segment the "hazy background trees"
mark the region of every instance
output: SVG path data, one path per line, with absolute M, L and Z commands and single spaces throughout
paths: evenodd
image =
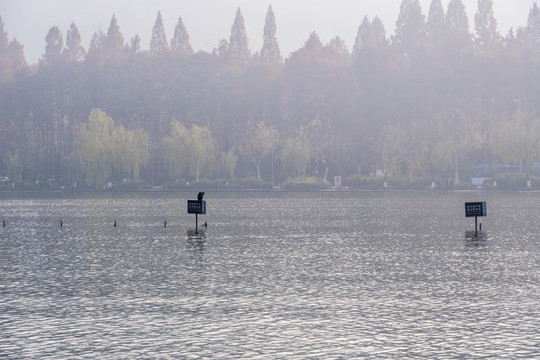
M 338 36 L 324 45 L 314 30 L 302 47 L 283 60 L 276 36 L 275 15 L 270 5 L 266 14 L 262 49 L 250 49 L 241 9 L 237 10 L 228 38 L 221 41 L 212 52 L 193 52 L 189 33 L 179 15 L 177 24 L 164 24 L 159 11 L 151 30 L 149 51 L 141 51 L 140 36 L 125 40 L 121 31 L 121 20 L 112 15 L 107 32 L 96 31 L 86 51 L 75 23 L 63 31 L 54 25 L 44 36 L 45 46 L 41 61 L 30 67 L 25 61 L 22 43 L 10 38 L 0 18 L 0 175 L 26 181 L 52 178 L 67 185 L 77 178 L 89 187 L 102 187 L 106 182 L 141 179 L 155 185 L 169 182 L 238 177 L 258 177 L 277 184 L 290 177 L 315 176 L 329 179 L 333 176 L 373 175 L 378 171 L 388 177 L 423 177 L 435 181 L 451 178 L 467 180 L 472 164 L 523 164 L 523 171 L 532 174 L 532 163 L 540 160 L 537 135 L 540 116 L 540 10 L 535 2 L 525 25 L 502 36 L 498 31 L 492 0 L 479 0 L 472 27 L 461 0 L 451 0 L 445 10 L 440 0 L 432 0 L 428 12 L 423 14 L 418 0 L 402 0 L 394 34 L 389 36 L 379 18 L 364 18 L 359 25 L 355 45 L 349 50 Z M 174 28 L 174 35 L 169 43 L 164 33 L 167 26 Z

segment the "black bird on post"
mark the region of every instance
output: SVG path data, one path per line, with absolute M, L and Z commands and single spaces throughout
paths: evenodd
M 205 194 L 205 192 L 200 192 L 199 191 L 198 196 L 197 198 L 199 202 L 202 202 L 203 198 Z

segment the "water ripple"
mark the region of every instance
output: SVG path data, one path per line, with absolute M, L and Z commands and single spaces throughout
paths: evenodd
M 537 238 L 540 226 L 525 214 L 540 214 L 536 204 L 498 194 L 490 199 L 490 217 L 483 219 L 490 233 L 480 239 L 464 236 L 471 223 L 462 217 L 463 197 L 451 195 L 364 194 L 350 197 L 338 195 L 219 198 L 210 203 L 209 228 L 199 235 L 186 230 L 193 219 L 180 213 L 179 199 L 106 199 L 2 201 L 2 207 L 10 221 L 0 232 L 0 359 L 131 359 L 135 358 L 188 359 L 212 358 L 237 359 L 265 359 L 498 358 L 534 358 L 540 356 L 537 330 L 540 326 L 539 245 Z M 170 225 L 162 227 L 165 217 Z

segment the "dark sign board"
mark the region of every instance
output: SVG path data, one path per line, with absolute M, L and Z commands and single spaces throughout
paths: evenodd
M 206 201 L 191 200 L 187 200 L 187 213 L 190 214 L 206 214 Z
M 469 202 L 465 203 L 465 216 L 468 217 L 480 217 L 487 216 L 487 213 L 486 202 Z

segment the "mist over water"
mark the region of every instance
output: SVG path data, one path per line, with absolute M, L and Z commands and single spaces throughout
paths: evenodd
M 9 359 L 24 358 L 76 359 L 161 358 L 414 358 L 534 357 L 540 354 L 537 330 L 540 324 L 538 282 L 540 193 L 380 193 L 235 193 L 207 194 L 208 215 L 199 217 L 199 223 L 207 221 L 209 226 L 194 233 L 195 216 L 186 214 L 186 199 L 180 195 L 157 195 L 84 199 L 0 200 L 2 220 L 7 224 L 0 231 L 0 357 Z M 474 219 L 463 217 L 465 201 L 487 201 L 488 216 L 481 219 L 484 235 L 475 239 L 467 236 L 467 231 L 474 230 Z

